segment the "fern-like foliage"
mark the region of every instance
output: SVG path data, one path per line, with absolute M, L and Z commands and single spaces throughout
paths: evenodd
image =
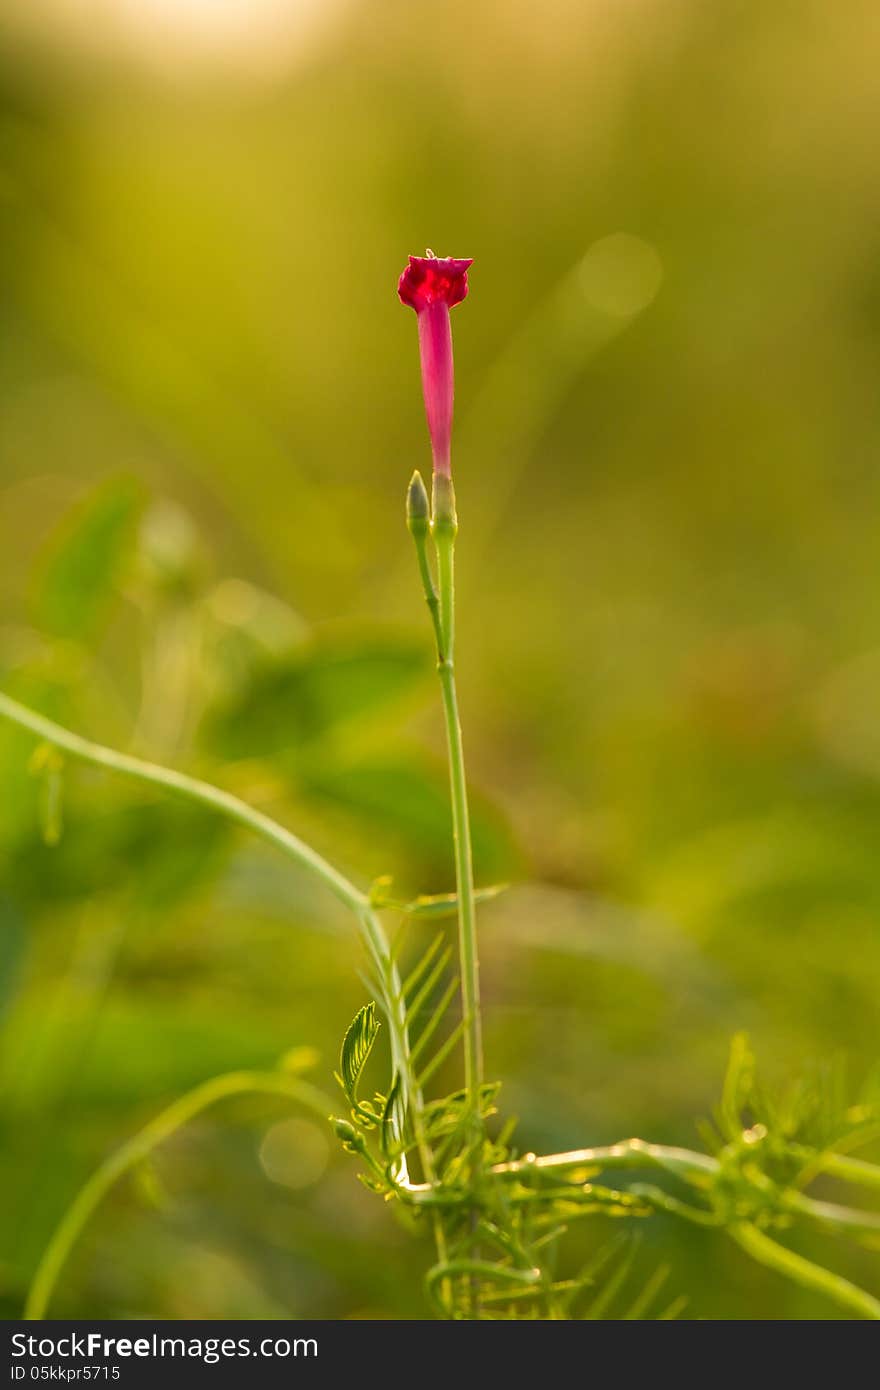
M 736 1038 L 713 1126 L 706 1126 L 707 1154 L 629 1140 L 609 1147 L 540 1157 L 515 1151 L 512 1123 L 496 1128 L 498 1083 L 485 1085 L 476 1122 L 463 1091 L 422 1102 L 417 1124 L 410 1113 L 402 1126 L 391 1123 L 400 1089 L 398 1077 L 369 1103 L 357 1100 L 353 1086 L 345 1091 L 352 1103 L 351 1118 L 336 1123 L 346 1149 L 362 1158 L 364 1184 L 440 1232 L 440 1257 L 427 1274 L 426 1291 L 437 1314 L 449 1318 L 633 1319 L 681 1317 L 687 1303 L 683 1296 L 660 1299 L 671 1271 L 664 1264 L 633 1289 L 634 1245 L 626 1233 L 622 1241 L 603 1242 L 580 1272 L 559 1274 L 571 1226 L 589 1218 L 633 1224 L 661 1212 L 725 1232 L 759 1261 L 865 1317 L 880 1317 L 880 1301 L 837 1275 L 798 1256 L 770 1234 L 800 1221 L 880 1249 L 880 1213 L 835 1205 L 806 1195 L 805 1188 L 821 1172 L 880 1192 L 880 1169 L 847 1154 L 853 1144 L 880 1135 L 880 1111 L 875 1080 L 850 1102 L 841 1074 L 825 1072 L 774 1099 L 758 1084 L 754 1060 L 745 1038 Z M 447 953 L 435 937 L 413 968 L 406 983 L 416 991 L 414 1017 L 439 983 Z M 406 1160 L 419 1138 L 430 1150 L 431 1180 L 421 1183 L 408 1181 Z M 359 1013 L 357 1058 L 367 1059 L 368 1013 Z M 428 1019 L 434 1031 L 448 1004 L 445 988 Z

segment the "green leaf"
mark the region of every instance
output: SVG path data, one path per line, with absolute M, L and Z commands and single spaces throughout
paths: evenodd
M 390 876 L 383 876 L 374 883 L 370 892 L 371 903 L 378 909 L 391 909 L 407 916 L 436 919 L 454 918 L 458 910 L 458 897 L 456 893 L 421 895 L 409 902 L 394 898 L 388 891 L 391 881 Z M 493 900 L 509 887 L 505 882 L 474 890 L 474 899 L 477 904 Z
M 470 1115 L 470 1094 L 463 1089 L 425 1104 L 423 1114 L 426 1136 L 432 1143 L 447 1136 L 455 1137 L 464 1132 Z M 483 1083 L 480 1092 L 480 1113 L 483 1118 L 489 1118 L 496 1113 L 495 1103 L 501 1083 Z M 442 1148 L 435 1153 L 439 1164 L 445 1155 Z
M 423 977 L 431 964 L 444 945 L 445 939 L 443 932 L 438 932 L 408 974 L 402 985 L 402 994 L 407 998 Z
M 423 857 L 415 869 L 426 876 L 445 870 L 452 827 L 447 771 L 415 755 L 399 759 L 369 758 L 341 766 L 316 761 L 300 769 L 298 785 L 318 800 L 339 807 L 368 827 L 372 837 L 394 840 L 410 854 Z M 499 810 L 478 793 L 471 793 L 471 826 L 475 867 L 482 878 L 506 878 L 516 871 L 518 856 L 510 828 Z
M 417 1078 L 418 1086 L 424 1088 L 446 1060 L 463 1035 L 464 1031 L 463 1019 L 445 1040 Z
M 433 967 L 421 985 L 417 993 L 407 1007 L 406 1018 L 407 1026 L 410 1026 L 435 988 L 445 969 L 452 954 L 452 947 L 448 946 L 445 950 L 441 952 Z
M 656 1320 L 677 1320 L 687 1306 L 689 1301 L 687 1295 L 679 1295 L 661 1312 L 657 1316 Z
M 450 1005 L 459 988 L 459 976 L 452 979 L 424 1025 L 417 1039 L 413 1041 L 411 1048 L 411 1060 L 414 1065 L 422 1054 L 445 1016 Z
M 348 1099 L 355 1105 L 358 1082 L 378 1034 L 380 1025 L 376 1017 L 376 1001 L 372 1001 L 359 1010 L 349 1027 L 343 1040 L 340 1056 L 340 1073 L 338 1078 Z
M 595 1298 L 584 1312 L 582 1320 L 602 1320 L 622 1288 L 630 1272 L 633 1263 L 635 1242 L 630 1242 L 629 1247 Z
M 226 858 L 231 839 L 229 824 L 205 808 L 183 801 L 130 802 L 114 799 L 112 816 L 98 803 L 92 806 L 72 787 L 74 805 L 62 839 L 48 850 L 44 842 L 45 827 L 22 842 L 4 868 L 6 881 L 22 901 L 62 906 L 103 890 L 122 889 L 143 908 L 162 910 L 178 904 L 216 876 Z
M 36 598 L 36 615 L 39 625 L 57 636 L 85 640 L 91 637 L 104 619 L 115 597 L 124 562 L 132 544 L 135 525 L 142 503 L 141 494 L 129 479 L 119 479 L 102 485 L 65 519 L 52 543 Z
M 740 1135 L 743 1128 L 743 1111 L 754 1088 L 755 1060 L 745 1034 L 739 1033 L 732 1039 L 729 1060 L 724 1082 L 719 1113 L 722 1131 L 728 1140 L 735 1141 Z
M 233 697 L 207 719 L 203 734 L 212 749 L 224 757 L 273 756 L 329 733 L 350 722 L 394 707 L 427 674 L 429 667 L 422 645 L 391 638 L 372 637 L 345 641 L 324 641 L 253 671 Z
M 619 1320 L 643 1320 L 648 1314 L 649 1310 L 654 1303 L 670 1274 L 670 1266 L 665 1264 L 658 1267 L 651 1276 Z

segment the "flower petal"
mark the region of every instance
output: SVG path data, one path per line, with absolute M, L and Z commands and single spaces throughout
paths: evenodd
M 450 308 L 459 303 L 466 297 L 468 291 L 467 272 L 472 263 L 472 259 L 409 256 L 409 263 L 399 280 L 398 291 L 401 301 L 419 313 L 431 304 L 443 303 Z

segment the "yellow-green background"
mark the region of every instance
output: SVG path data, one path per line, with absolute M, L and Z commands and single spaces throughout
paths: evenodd
M 413 316 L 396 302 L 396 278 L 409 251 L 474 256 L 470 299 L 455 311 L 461 699 L 475 800 L 478 880 L 515 885 L 482 915 L 487 1053 L 524 1147 L 565 1147 L 637 1134 L 691 1145 L 718 1092 L 730 1034 L 747 1028 L 771 1083 L 844 1055 L 855 1089 L 880 1052 L 880 554 L 880 184 L 877 177 L 880 29 L 874 4 L 754 0 L 435 0 L 100 0 L 7 0 L 0 16 L 0 667 L 3 687 L 93 736 L 213 777 L 299 828 L 362 883 L 388 872 L 406 892 L 451 887 L 441 736 L 424 618 L 401 513 L 406 480 L 427 459 Z M 60 846 L 43 846 L 28 739 L 0 729 L 0 1299 L 15 1317 L 35 1261 L 63 1207 L 99 1159 L 165 1102 L 205 1077 L 310 1044 L 321 1053 L 312 1076 L 328 1085 L 341 1033 L 363 998 L 360 949 L 334 904 L 267 850 L 205 817 L 104 776 L 71 769 Z M 412 1242 L 315 1126 L 287 1128 L 282 1104 L 232 1103 L 191 1128 L 105 1203 L 65 1271 L 53 1309 L 59 1316 L 420 1316 L 427 1246 Z M 643 1270 L 665 1261 L 694 1318 L 834 1317 L 831 1307 L 760 1270 L 720 1237 L 658 1220 L 643 1233 Z M 877 1290 L 877 1258 L 814 1239 L 798 1246 Z

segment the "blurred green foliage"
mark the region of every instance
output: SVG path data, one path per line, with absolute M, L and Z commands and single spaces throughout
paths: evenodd
M 401 895 L 451 888 L 448 809 L 427 631 L 403 520 L 404 486 L 426 453 L 412 317 L 395 302 L 395 279 L 409 250 L 476 256 L 470 300 L 457 311 L 460 682 L 475 801 L 478 880 L 519 884 L 482 910 L 487 1051 L 525 1147 L 569 1146 L 627 1135 L 688 1144 L 716 1097 L 730 1033 L 746 1026 L 772 1080 L 844 1055 L 855 1087 L 880 1051 L 878 604 L 880 200 L 875 171 L 877 21 L 872 5 L 549 2 L 470 3 L 298 3 L 276 33 L 268 0 L 242 29 L 210 29 L 208 6 L 103 3 L 89 31 L 55 0 L 11 0 L 0 18 L 0 679 L 9 692 L 89 735 L 212 777 L 279 815 L 364 882 L 390 872 Z M 67 771 L 60 844 L 46 845 L 31 740 L 0 727 L 0 1299 L 11 1316 L 64 1204 L 107 1150 L 179 1091 L 225 1068 L 269 1065 L 292 1045 L 314 1044 L 329 1076 L 344 1026 L 363 1001 L 360 950 L 335 906 L 261 848 L 207 816 L 88 770 Z M 58 1316 L 421 1316 L 423 1257 L 332 1151 L 284 1183 L 267 1136 L 290 1115 L 280 1101 L 233 1101 L 186 1132 L 104 1205 L 61 1282 Z M 656 1220 L 643 1238 L 645 1270 L 668 1260 L 693 1317 L 833 1317 L 829 1307 L 760 1270 L 719 1237 Z M 863 1250 L 833 1261 L 852 1278 L 876 1288 L 876 1258 Z

